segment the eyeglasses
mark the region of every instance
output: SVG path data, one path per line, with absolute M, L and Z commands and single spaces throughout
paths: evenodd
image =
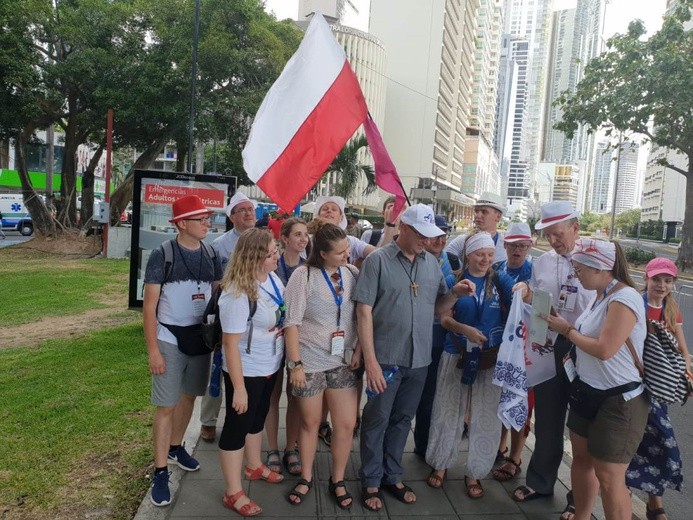
M 254 213 L 254 209 L 252 208 L 245 207 L 243 208 L 235 208 L 231 213 L 232 215 L 235 214 L 241 213 L 245 214 L 249 214 Z
M 279 254 L 279 250 L 277 249 L 273 250 L 275 251 L 270 252 L 266 255 L 266 259 L 270 259 Z
M 205 224 L 210 224 L 211 222 L 211 218 L 209 217 L 203 217 L 201 218 L 197 218 L 183 219 L 186 221 L 192 221 L 199 222 Z
M 507 246 L 511 249 L 513 249 L 521 251 L 525 251 L 531 248 L 531 245 L 526 244 L 508 243 L 507 242 Z

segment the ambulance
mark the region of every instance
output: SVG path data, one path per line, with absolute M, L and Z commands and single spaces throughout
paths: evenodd
M 12 230 L 17 231 L 24 236 L 30 236 L 34 230 L 31 216 L 25 205 L 21 194 L 0 194 L 0 213 L 2 214 L 1 225 L 3 230 Z

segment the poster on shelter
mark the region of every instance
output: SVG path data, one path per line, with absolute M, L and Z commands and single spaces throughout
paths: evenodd
M 176 226 L 168 221 L 172 218 L 172 203 L 179 198 L 189 195 L 198 195 L 207 208 L 214 212 L 211 225 L 205 242 L 210 243 L 216 238 L 226 232 L 226 217 L 224 210 L 231 194 L 235 178 L 212 175 L 198 175 L 172 172 L 137 170 L 135 174 L 133 205 L 133 225 L 131 247 L 129 304 L 130 308 L 143 306 L 144 275 L 149 255 L 165 241 L 176 238 L 177 233 Z

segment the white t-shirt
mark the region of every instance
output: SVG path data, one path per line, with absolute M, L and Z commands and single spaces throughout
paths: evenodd
M 365 249 L 369 244 L 360 239 L 356 237 L 351 235 L 347 235 L 348 240 L 350 248 L 350 254 L 349 258 L 351 264 L 358 260 L 365 258 Z
M 253 317 L 253 331 L 250 354 L 247 353 L 250 308 L 247 295 L 234 296 L 230 291 L 224 291 L 219 299 L 219 312 L 222 329 L 224 333 L 242 333 L 238 346 L 241 356 L 243 375 L 248 377 L 267 376 L 274 374 L 280 368 L 284 349 L 275 348 L 276 337 L 278 332 L 279 306 L 267 293 L 274 295 L 274 289 L 270 277 L 272 277 L 283 298 L 284 287 L 278 276 L 271 272 L 267 280 L 259 285 L 259 298 L 257 304 L 257 309 Z M 224 354 L 223 369 L 228 372 L 227 361 Z
M 587 308 L 576 322 L 576 327 L 582 334 L 594 338 L 598 338 L 606 318 L 608 307 L 611 302 L 617 302 L 621 303 L 633 311 L 636 317 L 636 324 L 630 334 L 630 339 L 641 361 L 645 338 L 647 333 L 645 309 L 642 296 L 635 289 L 626 286 L 619 290 L 610 292 L 605 299 L 593 306 Z M 603 390 L 616 387 L 630 382 L 642 380 L 632 356 L 625 342 L 612 358 L 605 360 L 601 360 L 577 348 L 576 368 L 581 380 L 595 388 Z M 623 395 L 628 398 L 634 397 L 642 392 L 642 387 Z
M 462 255 L 464 247 L 468 234 L 462 234 L 447 243 L 443 251 L 452 253 L 459 257 L 461 261 L 463 260 L 461 255 Z M 494 263 L 507 260 L 507 254 L 504 245 L 504 239 L 505 233 L 498 231 L 496 236 L 492 235 L 494 237 L 495 245 Z

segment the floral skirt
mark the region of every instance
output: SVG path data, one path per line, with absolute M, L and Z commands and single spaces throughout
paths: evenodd
M 642 490 L 651 495 L 661 496 L 667 488 L 680 491 L 683 481 L 681 456 L 668 413 L 667 405 L 650 398 L 650 411 L 646 428 L 642 441 L 626 472 L 626 481 L 628 486 Z

